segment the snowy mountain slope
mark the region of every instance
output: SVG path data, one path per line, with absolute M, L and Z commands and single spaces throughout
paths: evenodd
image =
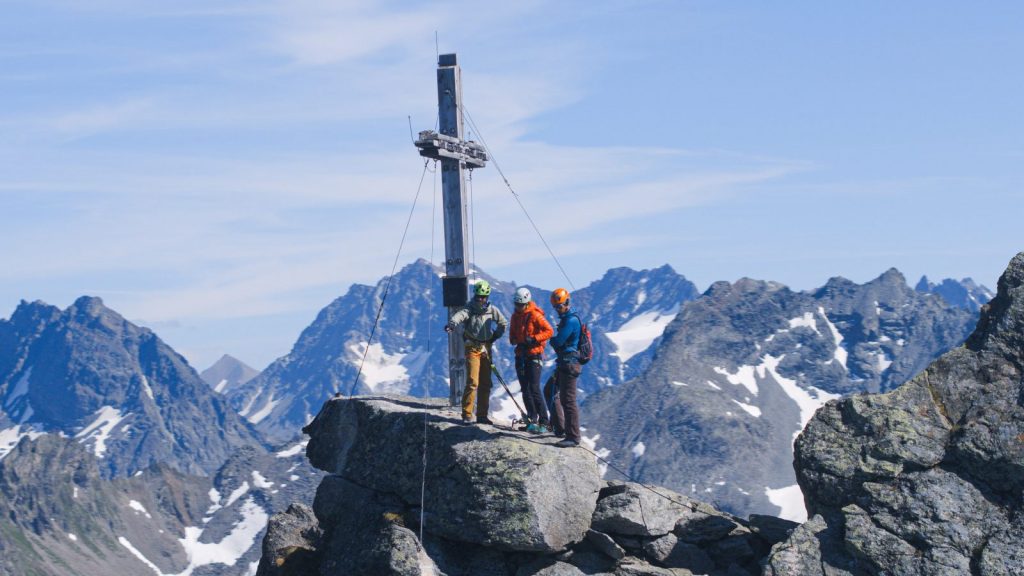
M 40 302 L 22 302 L 9 320 L 0 320 L 0 442 L 0 456 L 10 450 L 19 437 L 47 432 L 65 434 L 86 446 L 100 459 L 103 476 L 129 476 L 158 461 L 188 473 L 211 473 L 239 448 L 263 446 L 259 435 L 231 409 L 227 402 L 214 393 L 185 361 L 150 330 L 133 325 L 96 298 L 82 297 L 64 311 Z
M 71 439 L 47 433 L 36 440 L 23 440 L 0 464 L 0 505 L 6 511 L 0 522 L 0 574 L 107 576 L 111 574 L 165 574 L 242 576 L 254 574 L 268 517 L 296 499 L 308 502 L 323 474 L 311 468 L 300 449 L 271 455 L 250 448 L 238 451 L 213 477 L 190 476 L 158 463 L 130 478 L 101 479 L 98 459 L 88 448 Z
M 700 298 L 686 304 L 668 327 L 648 369 L 640 377 L 589 397 L 583 408 L 583 423 L 599 449 L 608 450 L 611 458 L 634 477 L 714 501 L 737 514 L 768 513 L 799 519 L 804 513 L 792 466 L 792 441 L 817 408 L 831 398 L 863 391 L 889 390 L 907 380 L 943 352 L 962 343 L 977 319 L 969 312 L 930 295 L 911 290 L 902 275 L 892 270 L 861 286 L 837 277 L 817 291 L 797 293 L 778 283 L 742 279 L 734 284 L 716 283 Z

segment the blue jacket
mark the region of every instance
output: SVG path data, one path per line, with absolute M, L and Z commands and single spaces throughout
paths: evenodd
M 574 359 L 576 355 L 579 338 L 581 330 L 581 323 L 573 308 L 570 307 L 564 312 L 559 315 L 559 321 L 555 335 L 551 338 L 550 343 L 557 353 L 559 361 Z

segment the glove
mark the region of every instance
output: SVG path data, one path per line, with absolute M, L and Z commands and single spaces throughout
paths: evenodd
M 455 326 L 450 323 L 445 325 L 444 329 L 446 333 L 450 333 L 454 330 Z
M 539 343 L 537 339 L 531 336 L 526 339 L 524 343 L 527 347 L 532 348 L 536 347 Z

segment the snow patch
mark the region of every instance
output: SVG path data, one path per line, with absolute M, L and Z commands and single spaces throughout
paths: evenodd
M 129 507 L 136 511 L 138 513 L 145 515 L 147 519 L 152 519 L 152 517 L 141 503 L 135 500 L 129 500 Z
M 490 412 L 489 417 L 492 421 L 499 422 L 499 421 L 510 422 L 514 419 L 518 420 L 522 418 L 522 415 L 514 400 L 506 393 L 505 389 L 498 384 L 497 386 L 492 386 L 492 393 L 490 399 Z M 521 397 L 521 388 L 517 379 L 507 383 L 512 393 Z
M 678 386 L 689 386 L 686 383 L 678 381 L 672 381 L 672 384 Z
M 843 337 L 836 327 L 828 318 L 823 307 L 819 307 L 819 313 L 825 321 L 833 337 L 835 346 L 834 355 L 834 360 L 838 361 L 843 368 L 847 370 L 847 364 L 848 352 L 843 348 L 841 344 Z
M 111 406 L 103 406 L 96 413 L 96 419 L 84 429 L 75 435 L 83 444 L 90 440 L 94 440 L 93 448 L 97 457 L 102 458 L 106 451 L 106 444 L 112 431 L 128 414 L 122 415 L 119 410 Z
M 29 367 L 22 375 L 17 382 L 13 390 L 9 393 L 7 398 L 4 403 L 4 408 L 10 408 L 18 399 L 27 394 L 29 386 L 31 374 L 33 367 Z
M 220 393 L 224 390 L 228 383 L 228 379 L 221 379 L 216 385 L 214 388 L 214 392 Z
M 402 353 L 389 354 L 384 351 L 380 343 L 371 344 L 367 350 L 367 342 L 361 342 L 347 346 L 354 355 L 353 364 L 357 368 L 362 361 L 362 373 L 363 383 L 375 393 L 403 393 L 407 391 L 409 386 L 409 374 L 407 368 L 401 362 L 407 355 Z
M 275 483 L 267 481 L 265 477 L 261 473 L 257 471 L 253 471 L 252 474 L 253 479 L 253 483 L 256 488 L 265 489 L 272 488 Z
M 600 459 L 607 459 L 610 453 L 610 449 L 606 448 L 597 449 L 597 441 L 600 439 L 601 435 L 597 434 L 591 437 L 581 434 L 581 444 L 598 456 L 598 467 L 601 478 L 607 473 L 608 465 Z
M 189 566 L 177 576 L 190 576 L 195 568 L 212 564 L 222 564 L 232 567 L 237 561 L 252 545 L 269 520 L 269 516 L 263 508 L 256 504 L 253 498 L 248 498 L 241 509 L 242 518 L 227 536 L 219 542 L 199 542 L 203 532 L 201 527 L 185 527 L 185 537 L 179 540 L 184 548 L 189 561 Z
M 725 376 L 729 382 L 735 385 L 742 385 L 748 389 L 754 395 L 758 395 L 758 386 L 754 374 L 755 370 L 754 366 L 745 365 L 739 367 L 734 375 L 724 368 L 715 367 L 714 371 Z
M 841 398 L 839 394 L 831 394 L 811 386 L 806 389 L 800 387 L 795 380 L 783 377 L 778 373 L 777 368 L 784 356 L 775 357 L 770 355 L 766 355 L 757 370 L 762 373 L 767 370 L 784 391 L 797 405 L 800 411 L 800 418 L 799 427 L 794 434 L 794 441 L 817 410 L 829 400 Z
M 227 502 L 222 505 L 225 507 L 229 507 L 242 496 L 250 489 L 249 483 L 245 480 L 228 498 Z
M 36 432 L 26 427 L 23 432 L 21 424 L 8 429 L 0 430 L 0 459 L 2 459 L 20 442 L 21 438 L 27 436 L 31 439 L 35 439 L 44 434 L 41 432 Z
M 745 411 L 755 417 L 760 417 L 762 412 L 758 407 L 738 401 L 734 399 L 732 400 L 738 405 Z
M 666 327 L 676 316 L 678 312 L 678 306 L 674 306 L 670 311 L 649 311 L 634 317 L 620 327 L 617 331 L 604 333 L 615 345 L 617 351 L 611 354 L 618 357 L 623 364 L 633 357 L 647 349 L 655 340 L 663 334 Z
M 141 376 L 142 381 L 143 391 L 150 399 L 155 401 L 154 393 L 145 375 Z
M 883 373 L 891 366 L 893 362 L 887 358 L 885 352 L 880 350 L 875 355 L 878 371 L 879 374 Z
M 275 400 L 273 391 L 272 390 L 270 397 L 261 409 L 254 413 L 245 417 L 253 424 L 257 424 L 271 414 L 276 405 L 280 403 L 280 400 Z
M 713 389 L 721 391 L 723 389 L 717 385 L 713 382 L 709 380 L 705 382 L 707 383 L 707 385 Z
M 812 329 L 820 335 L 813 312 L 806 312 L 800 317 L 794 318 L 789 320 L 790 329 L 798 327 L 807 327 Z
M 765 494 L 771 503 L 780 507 L 781 511 L 778 516 L 784 519 L 800 523 L 807 521 L 807 513 L 805 507 L 802 493 L 798 485 L 794 484 L 783 488 L 775 489 L 765 488 Z
M 631 451 L 635 458 L 639 458 L 644 455 L 646 448 L 644 442 L 637 442 L 633 447 Z
M 154 564 L 150 561 L 128 541 L 125 537 L 122 536 L 118 538 L 119 543 L 127 549 L 138 559 L 145 564 L 159 576 L 164 576 L 161 570 Z
M 276 457 L 281 458 L 286 458 L 294 456 L 300 454 L 306 447 L 308 443 L 308 440 L 304 440 L 284 450 L 280 451 L 276 453 Z
M 77 535 L 76 535 L 72 533 L 68 533 L 67 535 L 70 540 L 77 542 L 78 538 Z
M 218 542 L 200 542 L 204 529 L 197 527 L 185 527 L 185 537 L 178 540 L 184 550 L 189 563 L 185 570 L 175 575 L 166 575 L 122 536 L 117 540 L 137 558 L 148 566 L 159 576 L 191 576 L 196 569 L 207 565 L 220 564 L 233 567 L 246 551 L 252 546 L 269 519 L 269 514 L 250 497 L 242 507 L 241 511 L 242 519 L 235 524 L 231 532 Z M 251 563 L 248 570 L 252 571 Z

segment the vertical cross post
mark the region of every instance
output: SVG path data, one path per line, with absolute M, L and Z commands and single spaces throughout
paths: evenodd
M 447 310 L 448 320 L 461 307 L 465 305 L 468 297 L 467 202 L 465 191 L 465 173 L 467 169 L 484 167 L 487 157 L 483 148 L 473 142 L 463 141 L 463 123 L 461 103 L 461 71 L 455 54 L 439 55 L 437 75 L 439 120 L 439 132 L 423 131 L 415 143 L 421 155 L 441 161 L 442 175 L 442 200 L 444 216 L 445 246 L 445 275 L 442 280 L 443 303 Z M 466 375 L 466 366 L 461 331 L 454 331 L 448 337 L 450 401 L 452 405 L 460 405 Z

